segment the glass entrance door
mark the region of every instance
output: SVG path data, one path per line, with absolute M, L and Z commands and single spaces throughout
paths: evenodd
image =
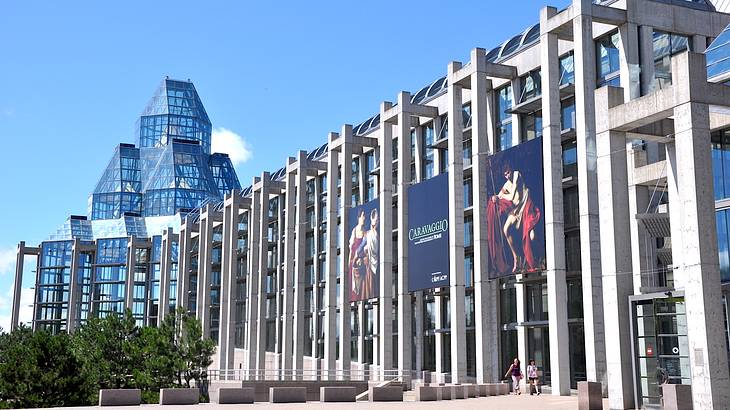
M 684 297 L 670 297 L 662 294 L 660 296 L 632 301 L 632 306 L 634 346 L 634 370 L 636 374 L 636 393 L 639 405 L 643 408 L 658 408 L 661 404 L 661 384 L 667 383 L 678 384 L 690 384 L 690 373 L 689 354 Z

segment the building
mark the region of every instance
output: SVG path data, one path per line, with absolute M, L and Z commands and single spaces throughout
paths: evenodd
M 29 247 L 20 242 L 15 290 L 20 293 L 23 259 L 28 255 L 37 256 L 33 329 L 45 328 L 55 332 L 72 329 L 92 315 L 100 316 L 130 308 L 141 325 L 156 325 L 168 310 L 158 306 L 176 306 L 178 234 L 181 221 L 187 214 L 210 202 L 217 203 L 228 193 L 241 187 L 230 159 L 226 154 L 211 153 L 211 123 L 195 88 L 191 81 L 178 81 L 165 78 L 140 117 L 135 128 L 137 144 L 119 144 L 89 199 L 88 216 L 71 215 L 59 229 L 37 247 Z M 17 326 L 20 297 L 15 297 L 12 324 Z
M 426 370 L 436 379 L 457 382 L 500 380 L 512 358 L 535 359 L 553 394 L 567 395 L 579 380 L 601 381 L 613 408 L 658 407 L 662 395 L 659 382 L 691 384 L 694 408 L 724 408 L 730 401 L 726 283 L 730 280 L 728 153 L 730 149 L 730 58 L 730 17 L 703 0 L 574 0 L 567 9 L 542 8 L 538 23 L 491 50 L 474 48 L 467 63 L 449 62 L 444 76 L 413 94 L 401 91 L 394 102 L 384 101 L 374 115 L 356 126 L 346 125 L 315 150 L 298 152 L 274 172 L 263 172 L 246 187 L 188 213 L 160 237 L 160 306 L 182 305 L 201 319 L 204 332 L 219 343 L 214 366 L 221 378 L 323 378 L 420 379 Z M 138 252 L 150 242 L 127 232 L 117 247 L 86 241 L 84 224 L 72 221 L 61 231 L 73 233 L 63 255 L 89 255 L 63 263 L 63 290 L 71 283 L 68 312 L 53 320 L 69 330 L 87 315 L 153 302 L 132 279 L 114 281 L 115 309 L 84 307 L 88 273 L 115 261 L 121 269 L 150 272 Z M 38 280 L 34 327 L 45 325 L 45 298 Z M 22 277 L 23 255 L 42 253 L 49 241 L 35 249 L 19 244 L 18 278 Z M 152 325 L 168 311 L 161 309 L 141 318 Z M 44 278 L 45 253 L 39 263 L 39 278 Z M 106 259 L 110 246 L 117 257 Z M 16 312 L 20 286 L 16 284 Z

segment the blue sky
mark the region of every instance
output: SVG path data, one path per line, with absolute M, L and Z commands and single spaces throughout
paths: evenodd
M 20 239 L 35 245 L 60 226 L 69 214 L 85 214 L 89 195 L 118 142 L 134 142 L 134 122 L 163 77 L 193 80 L 219 136 L 219 144 L 238 155 L 237 169 L 243 186 L 248 185 L 254 175 L 283 166 L 287 157 L 323 144 L 329 131 L 338 131 L 344 123 L 356 124 L 376 113 L 382 100 L 394 101 L 399 90 L 415 91 L 445 74 L 449 60 L 467 61 L 471 47 L 492 48 L 537 22 L 544 0 L 439 2 L 431 1 L 298 2 L 142 1 L 109 2 L 89 1 L 60 2 L 7 0 L 0 4 L 0 193 L 0 326 L 8 327 L 16 245 Z M 23 287 L 32 286 L 32 273 L 27 268 Z M 555 0 L 549 4 L 563 8 L 568 0 Z

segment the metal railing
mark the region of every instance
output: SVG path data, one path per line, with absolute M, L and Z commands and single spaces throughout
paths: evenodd
M 387 370 L 383 372 L 376 368 L 369 369 L 337 370 L 315 369 L 266 369 L 262 370 L 250 369 L 207 369 L 207 381 L 272 380 L 295 380 L 312 381 L 329 380 L 362 381 L 382 382 L 387 381 L 409 381 L 415 379 L 420 379 L 421 375 L 414 371 L 410 371 L 402 372 L 398 370 Z

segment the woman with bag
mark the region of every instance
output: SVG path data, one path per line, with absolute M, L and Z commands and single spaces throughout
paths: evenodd
M 521 370 L 519 358 L 515 358 L 505 375 L 505 378 L 507 378 L 511 375 L 512 380 L 513 384 L 513 390 L 514 394 L 520 395 L 521 393 L 520 386 L 520 382 L 523 376 Z

